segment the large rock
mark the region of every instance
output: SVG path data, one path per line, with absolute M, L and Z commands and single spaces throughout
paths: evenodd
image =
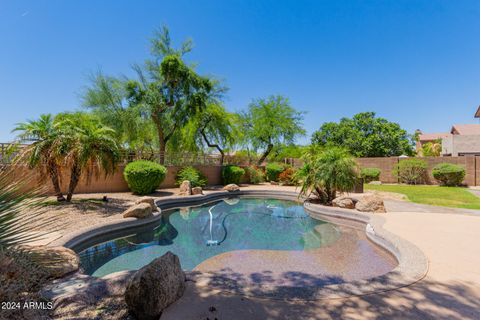
M 192 188 L 192 195 L 203 195 L 203 191 L 201 187 L 196 187 Z
M 384 205 L 383 199 L 377 195 L 373 194 L 372 195 L 368 195 L 359 200 L 356 204 L 355 207 L 358 211 L 366 212 L 385 213 L 386 211 Z
M 134 205 L 124 211 L 123 216 L 124 218 L 133 217 L 140 219 L 147 218 L 152 216 L 152 208 L 150 204 L 148 203 L 143 203 L 145 202 Z
M 179 195 L 190 195 L 192 194 L 192 190 L 190 181 L 186 180 L 181 183 L 180 188 Z
M 141 197 L 134 203 L 137 204 L 144 203 L 148 203 L 151 207 L 152 208 L 152 212 L 156 212 L 159 211 L 158 207 L 156 206 L 154 198 L 150 197 Z
M 169 251 L 161 257 L 154 260 L 149 264 L 141 269 L 130 279 L 125 292 L 125 300 L 129 309 L 137 318 L 142 320 L 159 319 L 163 310 L 176 301 L 182 296 L 185 290 L 185 275 L 181 268 L 178 257 Z
M 229 184 L 225 186 L 224 186 L 223 190 L 229 191 L 230 192 L 239 191 L 240 189 L 238 185 L 234 184 Z
M 350 209 L 354 209 L 355 207 L 355 203 L 353 199 L 345 196 L 341 196 L 341 197 L 336 198 L 332 201 L 332 205 L 335 207 Z
M 28 250 L 34 253 L 34 259 L 43 267 L 48 271 L 49 277 L 54 278 L 62 278 L 68 274 L 78 270 L 80 261 L 78 255 L 72 250 L 68 248 L 60 246 L 56 247 L 39 246 L 35 247 L 29 247 Z

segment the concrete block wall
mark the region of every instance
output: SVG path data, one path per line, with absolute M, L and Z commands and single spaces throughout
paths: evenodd
M 398 157 L 378 157 L 376 158 L 357 158 L 357 162 L 361 168 L 377 168 L 381 170 L 380 181 L 387 183 L 397 183 L 398 179 L 394 176 L 393 171 L 394 167 L 398 164 Z
M 470 156 L 461 156 L 459 157 L 426 157 L 421 159 L 427 162 L 428 184 L 438 184 L 431 174 L 432 170 L 437 164 L 446 162 L 462 166 L 466 171 L 466 175 L 463 183 L 470 186 L 476 186 L 480 185 L 480 157 Z M 379 168 L 381 171 L 380 180 L 384 183 L 397 183 L 398 181 L 393 172 L 393 168 L 400 162 L 409 158 L 387 157 L 389 158 L 358 158 L 357 161 L 361 168 Z
M 98 177 L 92 176 L 89 182 L 84 175 L 79 182 L 75 192 L 78 193 L 96 193 L 119 192 L 130 192 L 128 186 L 123 176 L 124 165 L 121 165 L 113 175 L 106 176 L 101 173 Z M 9 166 L 15 177 L 29 177 L 33 184 L 43 187 L 44 192 L 48 194 L 53 194 L 53 188 L 49 177 L 41 178 L 37 170 L 31 170 L 24 166 L 19 165 L 17 166 Z M 201 171 L 207 177 L 209 185 L 217 185 L 221 184 L 221 166 L 206 166 L 200 165 L 195 167 Z M 177 173 L 182 167 L 180 166 L 167 166 L 167 176 L 160 186 L 160 188 L 170 188 L 175 187 L 175 177 Z M 69 172 L 63 172 L 60 178 L 61 190 L 66 193 L 69 181 Z

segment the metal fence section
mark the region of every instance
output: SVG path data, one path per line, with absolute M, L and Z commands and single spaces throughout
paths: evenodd
M 191 152 L 164 152 L 164 165 L 169 166 L 206 165 L 221 165 L 221 155 L 217 153 Z M 157 162 L 160 160 L 160 152 L 150 151 L 140 151 L 134 152 L 126 151 L 122 151 L 121 155 L 122 163 L 126 163 L 137 160 L 147 160 Z M 11 163 L 20 150 L 27 145 L 22 144 L 4 143 L 0 143 L 0 164 L 7 164 Z M 251 155 L 239 154 L 225 154 L 223 161 L 224 165 L 228 164 L 245 166 L 252 164 L 256 165 L 259 159 L 259 156 L 255 154 Z M 283 160 L 284 163 L 297 167 L 302 164 L 299 159 L 289 158 Z

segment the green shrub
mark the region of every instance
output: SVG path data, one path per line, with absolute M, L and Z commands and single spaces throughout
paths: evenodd
M 193 167 L 189 166 L 185 166 L 187 167 L 184 167 L 177 173 L 176 178 L 176 184 L 179 185 L 184 181 L 186 180 L 190 181 L 192 189 L 194 187 L 204 187 L 207 185 L 208 181 L 205 175 L 197 169 Z
M 301 182 L 301 194 L 309 198 L 312 194 L 317 196 L 319 202 L 330 205 L 335 198 L 338 192 L 349 192 L 354 189 L 358 179 L 358 166 L 355 160 L 346 149 L 338 147 L 332 147 L 321 150 L 315 145 L 308 148 L 302 158 L 304 162 L 303 167 L 299 168 L 295 175 Z
M 151 193 L 155 191 L 163 181 L 166 177 L 167 169 L 163 166 L 157 163 L 149 161 L 143 160 L 135 161 L 128 164 L 125 168 L 123 174 L 126 181 L 131 191 L 136 194 L 143 195 Z
M 259 168 L 254 165 L 250 165 L 252 166 L 248 166 L 245 168 L 248 179 L 251 184 L 256 184 L 260 183 L 264 181 L 264 174 L 263 170 Z
M 373 181 L 378 181 L 381 173 L 381 170 L 377 168 L 362 168 L 361 171 L 361 177 L 363 178 L 366 183 Z
M 278 178 L 281 172 L 282 173 L 287 167 L 287 166 L 283 164 L 279 163 L 268 163 L 265 168 L 267 181 L 278 181 Z
M 427 163 L 423 160 L 415 158 L 400 160 L 399 163 L 395 167 L 393 172 L 398 178 L 401 183 L 414 184 L 421 184 L 426 182 L 427 172 Z
M 432 173 L 433 177 L 443 185 L 450 186 L 456 186 L 461 185 L 465 177 L 465 169 L 462 167 L 454 164 L 448 163 L 440 163 L 433 168 Z
M 281 173 L 280 174 L 278 178 L 279 182 L 284 185 L 297 185 L 298 183 L 298 181 L 295 169 L 288 167 Z
M 237 166 L 233 165 L 227 165 L 222 168 L 222 180 L 224 185 L 232 184 L 240 184 L 241 177 L 245 174 L 245 170 Z

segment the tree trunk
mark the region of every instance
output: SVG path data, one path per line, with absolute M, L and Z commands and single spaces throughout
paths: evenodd
M 74 164 L 71 169 L 70 183 L 69 184 L 66 202 L 71 202 L 72 197 L 81 175 L 81 169 L 79 165 L 75 164 Z
M 65 201 L 65 199 L 61 191 L 59 180 L 59 175 L 58 168 L 56 164 L 49 164 L 48 170 L 54 189 L 55 194 L 57 198 L 57 201 Z
M 166 143 L 165 136 L 159 117 L 154 114 L 152 114 L 152 119 L 155 124 L 157 131 L 158 138 L 159 144 L 159 163 L 164 166 L 165 161 L 165 157 Z
M 160 134 L 159 132 L 159 163 L 164 166 L 165 160 L 166 143 L 165 140 L 163 138 L 163 134 Z
M 268 144 L 267 149 L 265 151 L 262 156 L 256 164 L 260 166 L 265 160 L 272 150 L 273 148 L 273 144 Z
M 221 154 L 220 165 L 223 165 L 224 159 L 224 152 L 222 148 L 217 144 L 211 144 L 208 139 L 204 131 L 204 129 L 203 129 L 200 131 L 202 136 L 206 143 L 207 143 L 208 147 L 213 147 L 217 149 L 220 153 Z

